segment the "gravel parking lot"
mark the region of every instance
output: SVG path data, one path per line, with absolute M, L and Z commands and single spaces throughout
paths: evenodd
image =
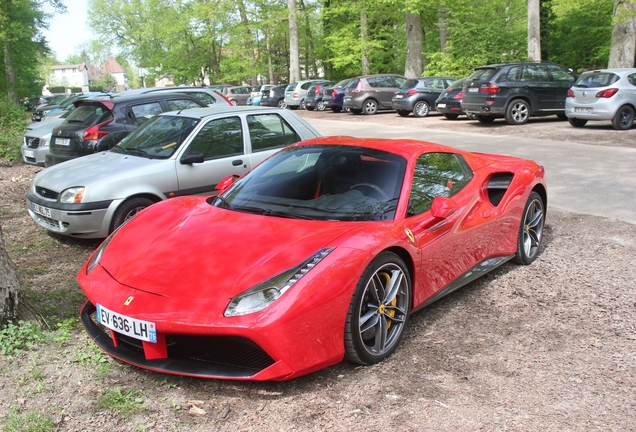
M 179 431 L 382 431 L 510 431 L 525 430 L 548 431 L 636 431 L 636 225 L 598 217 L 548 208 L 543 250 L 533 265 L 525 267 L 509 264 L 413 315 L 400 349 L 385 362 L 368 368 L 343 363 L 288 383 L 249 383 L 191 379 L 146 372 L 102 356 L 79 328 L 76 318 L 67 323 L 68 336 L 46 341 L 18 355 L 0 356 L 0 424 L 39 412 L 52 420 L 52 430 Z M 34 224 L 26 212 L 24 196 L 38 168 L 19 163 L 0 165 L 1 223 L 7 248 L 17 268 L 24 293 L 42 317 L 56 318 L 75 317 L 84 299 L 73 277 L 98 243 L 50 236 Z M 636 129 L 615 132 L 607 122 L 576 129 L 554 117 L 531 119 L 527 125 L 512 127 L 499 120 L 489 126 L 466 120 L 449 121 L 438 115 L 422 118 L 403 118 L 388 112 L 373 116 L 297 111 L 303 117 L 368 123 L 373 127 L 421 124 L 422 128 L 514 136 L 528 135 L 553 140 L 599 145 L 636 147 Z M 120 388 L 118 400 L 130 402 L 128 412 L 118 403 L 104 401 Z

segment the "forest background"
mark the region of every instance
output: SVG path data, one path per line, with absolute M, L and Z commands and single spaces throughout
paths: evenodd
M 210 83 L 255 84 L 264 82 L 277 84 L 290 82 L 290 6 L 295 8 L 294 20 L 298 30 L 299 78 L 321 77 L 337 80 L 366 73 L 395 73 L 411 75 L 442 75 L 458 77 L 467 75 L 477 66 L 505 61 L 522 60 L 528 58 L 528 2 L 520 0 L 332 0 L 88 0 L 89 25 L 97 39 L 78 45 L 73 55 L 65 59 L 54 58 L 41 32 L 65 8 L 61 0 L 7 0 L 0 5 L 0 33 L 5 49 L 0 51 L 0 63 L 10 59 L 14 65 L 17 96 L 38 95 L 52 64 L 100 64 L 112 53 L 126 70 L 132 87 L 141 87 L 140 71 L 144 71 L 147 87 L 157 79 L 167 77 L 177 84 L 201 84 L 206 76 Z M 612 42 L 612 28 L 620 20 L 633 20 L 634 0 L 540 0 L 541 58 L 563 64 L 578 72 L 607 66 Z M 7 73 L 0 76 L 0 94 L 6 94 Z M 421 60 L 421 66 L 409 67 L 408 58 Z M 69 28 L 69 44 L 73 41 L 73 30 Z M 412 42 L 421 38 L 421 44 L 413 46 Z M 621 6 L 629 12 L 620 16 Z

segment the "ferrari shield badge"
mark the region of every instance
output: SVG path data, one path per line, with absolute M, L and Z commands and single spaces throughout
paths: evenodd
M 412 232 L 409 228 L 406 228 L 404 231 L 405 233 L 412 243 L 415 243 L 415 238 Z
M 124 303 L 125 306 L 127 306 L 133 301 L 134 297 L 133 296 L 129 296 L 131 297 L 128 297 L 126 301 Z

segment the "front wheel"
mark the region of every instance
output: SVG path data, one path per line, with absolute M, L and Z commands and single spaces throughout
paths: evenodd
M 368 99 L 370 100 L 365 101 L 363 105 L 362 111 L 367 115 L 372 115 L 376 114 L 378 109 L 378 105 L 376 101 L 372 99 Z
M 366 365 L 374 364 L 380 362 L 392 354 L 396 349 L 404 333 L 410 311 L 412 290 L 410 276 L 403 260 L 393 252 L 383 252 L 374 259 L 365 270 L 357 285 L 350 304 L 346 320 L 344 337 L 345 343 L 345 355 L 347 359 L 353 362 Z
M 229 101 L 232 106 L 236 106 L 237 105 L 237 101 L 232 99 L 229 100 L 231 101 Z
M 568 118 L 568 120 L 571 126 L 576 127 L 584 127 L 587 122 L 587 120 L 583 119 L 572 118 Z
M 512 101 L 507 108 L 505 118 L 508 124 L 515 125 L 520 125 L 524 124 L 528 121 L 530 114 L 530 107 L 527 101 L 521 99 L 517 99 Z
M 537 257 L 542 241 L 545 218 L 545 204 L 539 194 L 533 191 L 529 197 L 523 212 L 517 242 L 517 251 L 513 260 L 518 264 L 527 265 L 531 264 Z
M 414 105 L 413 112 L 415 116 L 420 118 L 425 117 L 429 114 L 430 110 L 430 107 L 427 101 L 419 101 Z
M 614 129 L 621 130 L 627 130 L 632 128 L 634 121 L 634 115 L 635 117 L 634 109 L 627 105 L 623 105 L 618 111 L 612 120 L 612 124 Z
M 152 200 L 145 198 L 133 198 L 125 201 L 118 207 L 114 214 L 111 226 L 111 232 L 116 229 L 125 222 L 132 218 L 140 212 L 154 203 Z

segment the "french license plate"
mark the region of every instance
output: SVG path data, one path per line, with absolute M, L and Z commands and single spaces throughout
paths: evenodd
M 31 157 L 31 158 L 35 157 L 34 152 L 35 151 L 28 150 L 24 150 L 24 155 L 27 157 Z
M 576 107 L 575 110 L 575 112 L 582 113 L 590 113 L 592 110 L 592 108 Z
M 66 138 L 55 138 L 55 143 L 56 145 L 69 146 L 70 144 L 70 139 Z
M 31 207 L 33 212 L 40 215 L 50 218 L 51 218 L 51 209 L 34 203 L 31 203 Z
M 436 106 L 439 108 L 446 108 L 446 104 L 445 103 L 441 103 Z
M 106 327 L 117 332 L 139 340 L 155 343 L 157 342 L 155 323 L 136 319 L 114 312 L 98 304 L 96 305 L 97 313 L 97 318 L 99 322 Z
M 395 98 L 398 99 L 402 99 L 403 97 L 403 95 L 401 94 L 395 95 Z
M 479 87 L 469 87 L 468 90 L 469 93 L 477 93 L 479 91 Z

